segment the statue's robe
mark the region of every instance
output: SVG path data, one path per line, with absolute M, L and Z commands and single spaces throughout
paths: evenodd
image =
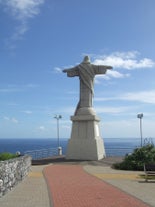
M 79 108 L 88 107 L 92 107 L 93 102 L 94 88 L 94 79 L 95 75 L 100 74 L 105 74 L 107 70 L 112 68 L 110 66 L 98 65 L 94 65 L 90 63 L 86 63 L 82 62 L 82 63 L 74 67 L 69 69 L 65 69 L 64 72 L 67 72 L 67 76 L 70 77 L 79 76 L 80 82 L 80 99 L 75 112 L 75 116 Z

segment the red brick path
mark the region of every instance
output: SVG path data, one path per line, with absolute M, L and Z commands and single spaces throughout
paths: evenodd
M 44 169 L 44 174 L 48 184 L 49 189 L 51 198 L 54 205 L 54 207 L 147 207 L 150 206 L 143 203 L 143 202 L 127 194 L 113 186 L 87 173 L 83 170 L 82 166 L 76 165 L 50 165 Z

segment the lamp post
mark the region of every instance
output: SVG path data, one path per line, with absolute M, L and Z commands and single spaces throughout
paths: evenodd
M 62 148 L 60 146 L 59 131 L 59 120 L 63 117 L 60 115 L 55 115 L 55 117 L 54 117 L 57 121 L 57 134 L 58 148 L 58 155 L 61 155 L 62 153 Z
M 140 120 L 140 130 L 141 144 L 141 148 L 142 146 L 142 123 L 143 113 L 141 113 L 137 115 L 137 118 L 141 119 Z

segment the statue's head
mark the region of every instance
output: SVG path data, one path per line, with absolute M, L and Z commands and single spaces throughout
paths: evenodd
M 90 63 L 90 59 L 89 56 L 85 56 L 82 63 Z

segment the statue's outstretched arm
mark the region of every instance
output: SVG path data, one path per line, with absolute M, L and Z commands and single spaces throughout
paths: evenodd
M 70 77 L 79 76 L 78 68 L 76 67 L 75 67 L 68 69 L 64 69 L 63 72 L 67 73 L 67 76 Z
M 95 74 L 105 74 L 108 69 L 112 69 L 112 66 L 100 65 L 92 65 L 95 72 Z

